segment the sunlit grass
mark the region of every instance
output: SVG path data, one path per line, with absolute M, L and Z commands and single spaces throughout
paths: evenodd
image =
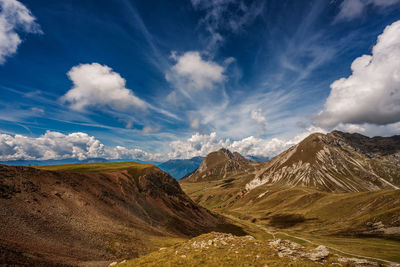
M 152 253 L 142 257 L 119 264 L 118 266 L 197 266 L 260 266 L 321 266 L 321 263 L 315 263 L 305 259 L 299 258 L 295 261 L 288 258 L 280 258 L 275 251 L 268 245 L 268 241 L 256 240 L 248 240 L 236 237 L 230 240 L 224 245 L 211 245 L 206 248 L 196 248 L 191 245 L 195 242 L 207 242 L 215 238 L 215 234 L 211 233 L 197 237 L 192 240 L 174 245 Z M 335 259 L 327 259 L 326 266 L 335 261 Z
M 61 165 L 41 166 L 32 166 L 35 168 L 43 170 L 58 171 L 84 172 L 105 171 L 123 169 L 133 168 L 142 169 L 150 167 L 155 165 L 149 164 L 144 164 L 136 162 L 130 161 L 131 162 L 101 163 L 90 163 L 68 164 Z

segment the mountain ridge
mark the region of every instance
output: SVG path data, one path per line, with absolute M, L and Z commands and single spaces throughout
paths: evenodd
M 387 137 L 368 137 L 358 134 L 350 134 L 337 131 L 328 134 L 314 133 L 266 163 L 251 163 L 213 177 L 180 181 L 183 190 L 198 203 L 214 211 L 262 226 L 266 225 L 279 229 L 284 228 L 312 235 L 332 235 L 340 237 L 376 237 L 399 240 L 400 234 L 400 210 L 399 206 L 400 168 L 399 162 L 400 142 L 399 136 Z M 191 175 L 215 174 L 210 170 L 205 170 Z
M 0 222 L 2 226 L 0 232 L 1 262 L 20 264 L 27 262 L 34 264 L 45 263 L 50 266 L 55 264 L 76 265 L 93 261 L 102 262 L 125 257 L 135 257 L 148 253 L 170 239 L 185 238 L 230 226 L 225 220 L 193 202 L 182 190 L 176 180 L 153 165 L 130 162 L 122 163 L 95 163 L 37 167 L 37 168 L 0 165 Z M 22 253 L 28 257 L 23 260 L 18 255 Z
M 293 186 L 300 186 L 311 187 L 319 190 L 331 192 L 349 192 L 370 191 L 382 189 L 399 189 L 400 183 L 400 136 L 386 137 L 375 137 L 371 138 L 358 134 L 350 134 L 336 131 L 326 134 L 316 133 L 312 134 L 296 145 L 272 159 L 258 172 L 253 180 L 246 185 L 247 191 L 263 184 Z

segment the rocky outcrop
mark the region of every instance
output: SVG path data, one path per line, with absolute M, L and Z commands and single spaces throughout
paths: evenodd
M 314 249 L 307 251 L 304 246 L 301 245 L 292 241 L 279 239 L 275 239 L 269 242 L 270 246 L 278 251 L 278 257 L 289 257 L 294 260 L 297 260 L 299 257 L 308 259 L 312 261 L 319 261 L 323 260 L 329 256 L 330 254 L 329 250 L 325 246 L 321 245 Z
M 141 266 L 150 263 L 155 265 L 182 266 L 361 266 L 379 266 L 374 262 L 356 258 L 347 258 L 331 253 L 327 247 L 320 245 L 313 249 L 307 248 L 299 244 L 292 241 L 281 239 L 275 239 L 267 241 L 255 239 L 253 236 L 238 236 L 215 232 L 199 236 L 183 243 L 167 248 L 163 248 L 156 252 L 138 259 L 128 261 L 129 266 Z

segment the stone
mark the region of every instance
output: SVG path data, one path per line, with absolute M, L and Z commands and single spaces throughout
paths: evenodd
M 328 248 L 322 245 L 320 245 L 309 253 L 308 252 L 307 258 L 308 258 L 313 261 L 318 261 L 323 259 L 329 256 L 330 253 L 329 252 Z

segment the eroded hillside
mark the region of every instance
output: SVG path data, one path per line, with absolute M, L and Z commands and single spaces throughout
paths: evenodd
M 82 164 L 35 168 L 25 167 L 15 167 L 0 165 L 0 231 L 1 261 L 10 264 L 42 264 L 49 265 L 58 264 L 75 265 L 84 263 L 84 265 L 103 265 L 112 260 L 124 257 L 136 257 L 147 253 L 164 244 L 172 243 L 213 230 L 233 229 L 240 232 L 240 228 L 226 224 L 224 220 L 194 203 L 181 189 L 176 180 L 154 166 L 132 163 Z
M 399 189 L 400 183 L 400 136 L 371 138 L 358 134 L 351 134 L 335 131 L 328 134 L 312 134 L 297 145 L 284 152 L 269 162 L 257 172 L 254 179 L 246 185 L 247 191 L 264 184 L 289 186 L 303 186 L 329 192 L 351 192 L 372 191 L 382 189 Z

